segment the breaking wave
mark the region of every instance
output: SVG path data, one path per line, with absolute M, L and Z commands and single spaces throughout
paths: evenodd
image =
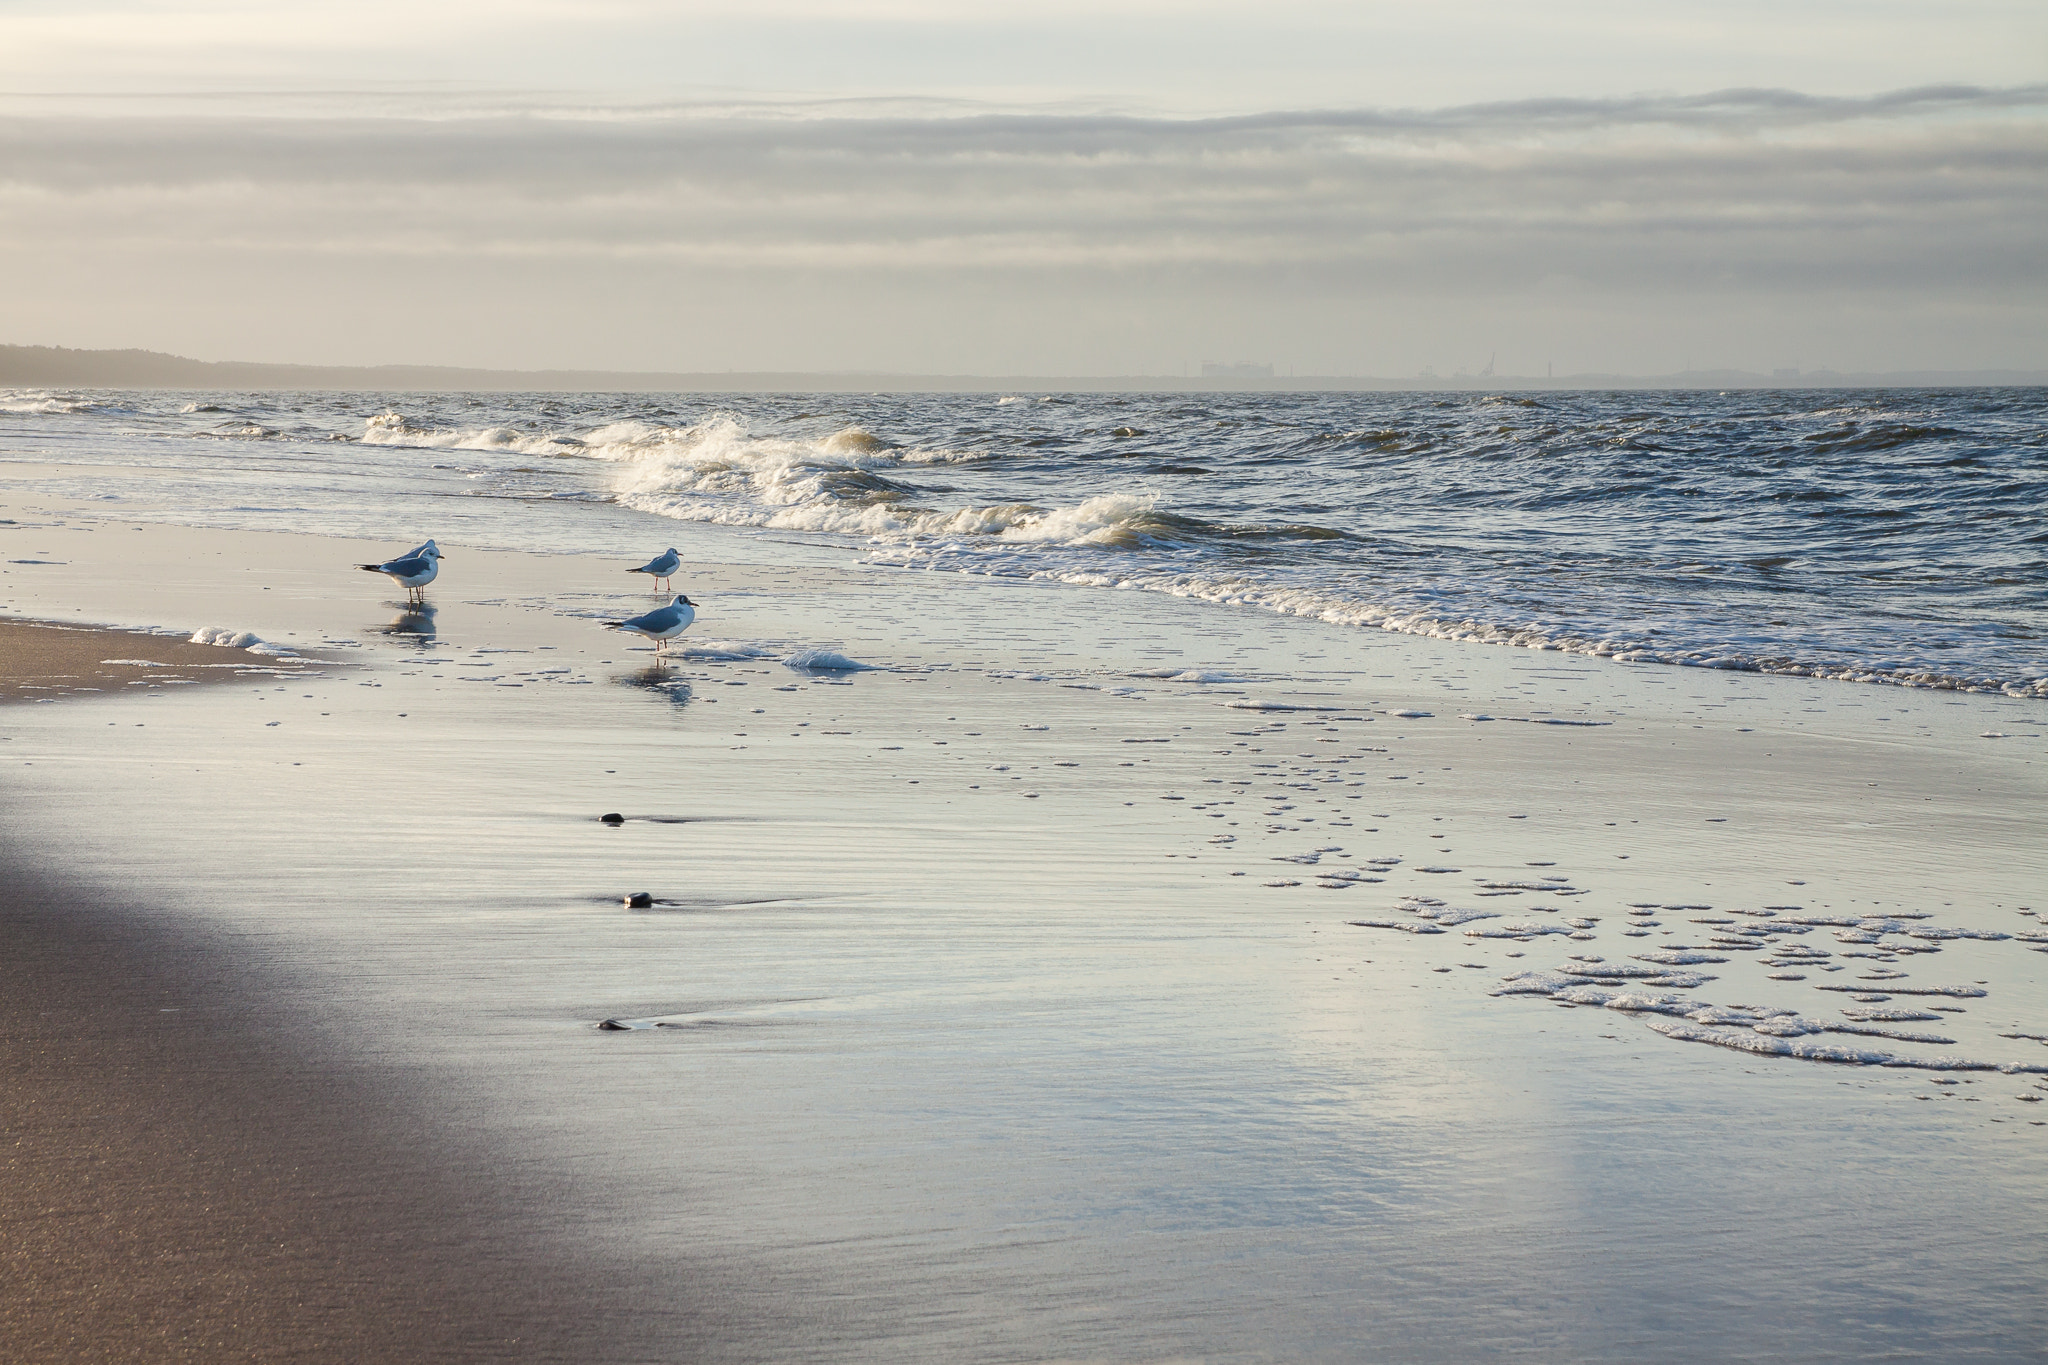
M 264 497 L 219 503 L 219 482 L 288 475 L 297 498 L 358 497 L 365 486 L 466 496 L 601 501 L 672 520 L 834 539 L 885 565 L 1149 592 L 1372 629 L 1633 662 L 2048 697 L 2048 392 L 2015 390 L 1725 394 L 767 395 L 705 399 L 684 395 L 133 395 L 20 389 L 0 396 L 0 412 L 74 436 L 74 413 L 146 442 L 180 437 L 178 454 L 136 445 L 140 463 L 202 468 L 209 515 L 246 516 Z
M 89 400 L 44 392 L 0 394 L 0 413 L 26 416 L 83 414 L 98 410 L 100 405 Z

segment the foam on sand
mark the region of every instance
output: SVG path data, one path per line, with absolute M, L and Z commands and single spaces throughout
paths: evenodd
M 821 648 L 812 648 L 799 651 L 783 659 L 784 666 L 793 670 L 815 672 L 847 672 L 880 670 L 883 666 L 864 663 L 852 659 L 840 652 Z
M 194 644 L 239 649 L 252 653 L 278 658 L 294 657 L 294 651 L 285 646 L 267 642 L 252 632 L 213 627 L 200 628 L 190 638 L 189 642 Z

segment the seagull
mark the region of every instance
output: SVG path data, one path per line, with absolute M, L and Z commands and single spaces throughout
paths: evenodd
M 363 564 L 356 566 L 365 571 L 385 573 L 408 590 L 409 601 L 415 603 L 423 602 L 422 589 L 436 577 L 442 554 L 430 539 L 416 551 L 381 564 Z
M 665 647 L 666 642 L 682 634 L 694 622 L 695 606 L 686 596 L 678 594 L 670 604 L 624 621 L 607 623 L 607 628 L 628 631 L 642 635 L 657 642 L 656 655 L 660 655 Z
M 671 590 L 673 585 L 669 580 L 680 565 L 680 557 L 678 551 L 671 547 L 645 565 L 637 568 L 626 570 L 630 572 L 649 574 L 659 583 L 667 583 Z

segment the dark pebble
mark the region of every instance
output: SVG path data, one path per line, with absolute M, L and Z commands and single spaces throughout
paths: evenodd
M 644 892 L 628 894 L 624 899 L 624 903 L 631 908 L 648 908 L 652 906 L 654 901 L 650 893 Z

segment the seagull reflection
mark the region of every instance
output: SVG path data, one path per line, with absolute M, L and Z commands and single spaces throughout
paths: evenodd
M 407 607 L 387 625 L 370 627 L 373 633 L 400 638 L 408 641 L 422 643 L 434 639 L 437 633 L 434 622 L 436 610 L 432 605 L 418 605 Z
M 675 705 L 684 705 L 692 700 L 692 690 L 688 681 L 675 673 L 664 664 L 657 662 L 643 669 L 613 675 L 612 680 L 615 684 L 660 694 Z

